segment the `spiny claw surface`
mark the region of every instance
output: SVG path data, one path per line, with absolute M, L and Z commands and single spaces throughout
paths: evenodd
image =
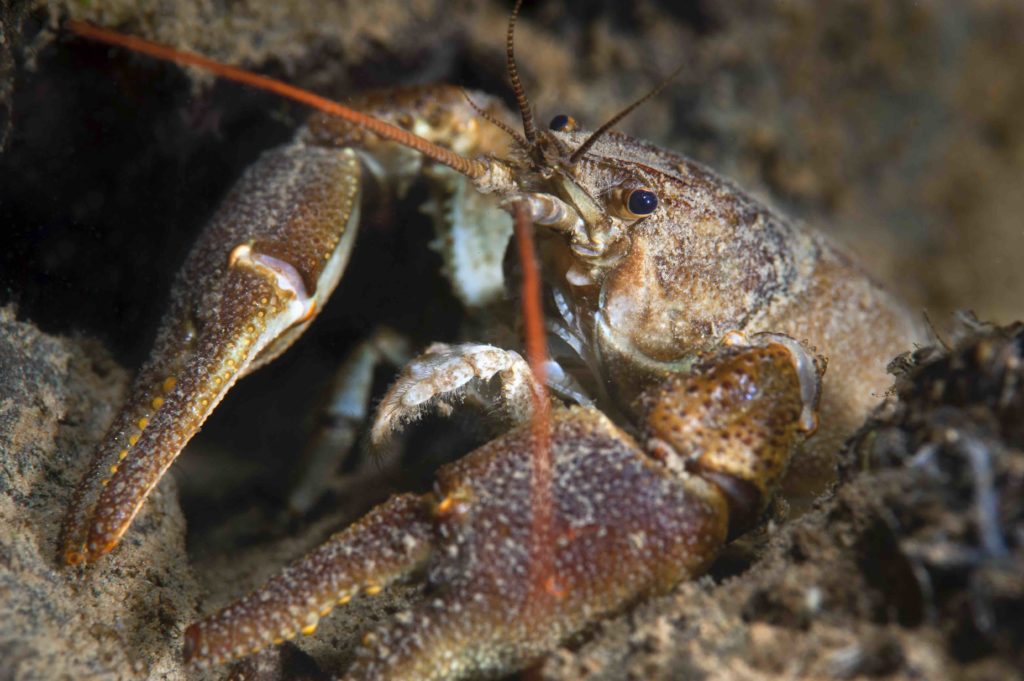
M 640 596 L 660 592 L 707 569 L 726 540 L 729 527 L 750 523 L 777 485 L 791 454 L 806 434 L 801 420 L 805 394 L 815 395 L 822 374 L 813 357 L 790 339 L 767 339 L 763 346 L 724 348 L 696 363 L 691 373 L 670 377 L 643 398 L 645 447 L 593 408 L 560 409 L 551 414 L 550 441 L 553 466 L 551 536 L 544 540 L 552 562 L 547 573 L 535 574 L 533 516 L 536 510 L 531 483 L 533 432 L 528 422 L 440 470 L 432 494 L 396 496 L 252 593 L 188 628 L 184 658 L 199 667 L 222 663 L 301 633 L 308 634 L 335 604 L 345 604 L 354 592 L 374 593 L 383 585 L 425 571 L 430 597 L 365 637 L 345 678 L 351 681 L 376 679 L 429 681 L 508 672 L 521 667 L 602 616 L 618 611 Z
M 360 166 L 353 151 L 315 148 L 298 143 L 268 152 L 239 180 L 189 255 L 173 286 L 170 308 L 162 321 L 152 354 L 136 378 L 127 401 L 94 453 L 91 467 L 76 492 L 64 526 L 63 559 L 69 565 L 94 560 L 114 548 L 157 482 L 237 379 L 277 356 L 299 336 L 333 289 L 347 261 L 358 213 Z
M 415 495 L 400 495 L 375 509 L 360 521 L 335 535 L 313 553 L 286 569 L 260 589 L 201 622 L 191 625 L 185 632 L 184 657 L 186 662 L 206 666 L 250 654 L 253 650 L 294 638 L 297 634 L 312 635 L 320 619 L 337 605 L 346 603 L 359 592 L 374 596 L 385 585 L 404 576 L 424 563 L 429 554 L 433 532 L 428 504 Z

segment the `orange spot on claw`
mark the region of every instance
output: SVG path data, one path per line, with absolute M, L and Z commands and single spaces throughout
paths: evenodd
M 567 593 L 565 588 L 557 579 L 554 575 L 550 575 L 544 582 L 544 588 L 546 592 L 557 599 L 561 599 L 565 597 Z
M 144 417 L 139 420 L 137 424 L 140 429 L 144 429 L 148 426 L 149 422 L 149 419 Z
M 170 392 L 175 386 L 177 382 L 176 378 L 172 377 L 166 378 L 161 387 L 163 392 L 166 393 Z
M 160 397 L 157 397 L 152 400 L 152 407 L 155 409 L 159 409 L 164 403 L 164 398 Z

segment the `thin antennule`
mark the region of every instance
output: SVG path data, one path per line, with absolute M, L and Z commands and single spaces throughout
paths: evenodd
M 530 146 L 536 143 L 537 135 L 534 125 L 532 111 L 524 89 L 520 80 L 514 54 L 514 32 L 519 13 L 523 0 L 517 0 L 510 17 L 507 34 L 507 65 L 508 73 L 522 118 L 525 137 Z
M 516 131 L 499 119 L 496 118 L 487 111 L 475 103 L 465 89 L 462 89 L 462 93 L 468 103 L 475 111 L 479 115 L 488 122 L 497 127 L 509 135 L 522 147 L 527 148 L 528 146 L 526 140 Z
M 577 148 L 569 158 L 569 164 L 575 164 L 598 140 L 601 136 L 640 106 L 661 92 L 682 70 L 685 64 L 678 67 L 650 91 L 614 116 L 595 131 Z
M 204 57 L 133 36 L 125 35 L 76 20 L 66 20 L 63 25 L 67 30 L 81 37 L 120 47 L 161 60 L 204 69 L 220 77 L 271 92 L 350 122 L 381 137 L 408 147 L 473 179 L 481 178 L 489 169 L 485 163 L 467 158 L 430 142 L 409 132 L 325 98 L 275 79 L 257 74 Z

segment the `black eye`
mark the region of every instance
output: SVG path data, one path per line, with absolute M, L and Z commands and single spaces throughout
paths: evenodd
M 654 212 L 658 204 L 658 198 L 653 192 L 645 189 L 637 189 L 630 192 L 627 201 L 627 208 L 629 212 L 635 215 L 640 216 L 648 215 Z
M 569 132 L 575 130 L 577 127 L 577 122 L 573 117 L 563 114 L 559 114 L 552 118 L 549 127 L 552 131 Z

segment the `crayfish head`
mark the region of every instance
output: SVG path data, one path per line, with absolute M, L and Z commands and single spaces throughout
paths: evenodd
M 547 181 L 531 180 L 528 196 L 535 224 L 555 233 L 540 240 L 547 282 L 559 291 L 580 334 L 599 361 L 605 383 L 626 402 L 661 378 L 688 368 L 697 354 L 714 348 L 731 328 L 754 333 L 774 304 L 801 282 L 800 267 L 813 247 L 804 234 L 706 168 L 686 158 L 622 134 L 609 131 L 579 155 L 575 151 L 551 162 L 556 171 Z M 585 131 L 550 131 L 551 146 L 577 151 L 590 138 Z

